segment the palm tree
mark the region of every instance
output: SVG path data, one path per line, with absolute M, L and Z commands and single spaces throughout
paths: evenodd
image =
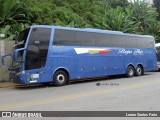
M 158 14 L 156 11 L 156 9 L 152 7 L 152 6 L 147 3 L 143 1 L 137 0 L 135 0 L 129 4 L 131 5 L 126 8 L 126 12 L 130 19 L 130 20 L 135 21 L 133 22 L 139 25 L 139 28 L 137 32 L 144 33 L 146 33 L 146 29 L 149 29 L 147 28 L 152 27 L 151 23 L 156 23 L 156 18 Z
M 105 29 L 120 31 L 131 33 L 135 33 L 137 29 L 137 26 L 134 26 L 134 22 L 130 20 L 125 12 L 124 12 L 122 7 L 112 8 L 106 7 L 104 17 L 101 17 L 102 25 Z
M 25 9 L 25 5 L 24 5 L 22 0 L 21 2 L 18 0 L 0 0 L 0 27 L 2 27 L 9 24 L 23 23 L 26 22 L 28 23 L 29 22 L 27 18 L 27 11 Z
M 29 20 L 26 8 L 24 2 L 23 4 L 23 0 L 19 1 L 20 0 L 0 0 L 0 31 L 4 33 L 6 37 L 9 37 L 14 34 L 18 34 L 23 28 L 24 30 L 24 28 L 25 25 L 22 24 L 29 23 Z

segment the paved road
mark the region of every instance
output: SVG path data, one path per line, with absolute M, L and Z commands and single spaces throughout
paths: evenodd
M 13 110 L 20 111 L 18 110 L 28 111 L 32 110 L 42 111 L 144 111 L 160 111 L 160 72 L 149 72 L 144 75 L 145 76 L 129 78 L 119 77 L 106 78 L 94 80 L 90 80 L 72 83 L 69 85 L 61 87 L 55 87 L 52 85 L 42 85 L 27 87 L 18 88 L 12 87 L 4 88 L 0 88 L 0 111 L 8 111 Z

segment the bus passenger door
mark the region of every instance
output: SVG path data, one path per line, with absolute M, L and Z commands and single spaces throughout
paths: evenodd
M 41 80 L 40 81 L 41 76 L 40 78 L 41 74 L 40 76 L 41 67 L 40 58 L 40 54 L 39 50 L 40 51 L 38 46 L 36 45 L 28 45 L 28 47 L 26 53 L 25 67 L 26 71 L 25 70 L 26 78 L 27 81 L 25 82 L 29 84 L 35 83 L 39 83 Z

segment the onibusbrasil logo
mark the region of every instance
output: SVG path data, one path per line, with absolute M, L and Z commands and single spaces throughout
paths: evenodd
M 96 83 L 97 87 L 98 86 L 102 85 L 100 83 Z

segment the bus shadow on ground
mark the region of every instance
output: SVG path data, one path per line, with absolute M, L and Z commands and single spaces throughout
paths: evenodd
M 83 79 L 78 80 L 70 82 L 70 85 L 79 84 L 90 83 L 94 82 L 92 83 L 97 82 L 111 81 L 116 81 L 118 79 L 126 79 L 131 78 L 126 76 L 127 75 L 114 75 L 112 76 L 108 76 L 95 78 Z M 144 73 L 146 74 L 142 75 L 142 76 L 153 75 L 150 73 Z M 139 76 L 133 76 L 136 77 L 141 77 Z
M 129 78 L 124 75 L 115 75 L 113 76 L 108 76 L 102 77 L 92 78 L 84 79 L 74 80 L 72 81 L 68 84 L 69 86 L 72 85 L 82 84 L 93 83 L 97 82 L 98 83 L 106 81 L 114 81 L 118 79 L 127 79 Z M 56 87 L 57 89 L 57 86 L 54 86 L 53 83 L 45 83 L 41 84 L 37 84 L 27 85 L 16 86 L 13 88 L 17 89 L 21 89 L 19 90 L 24 89 L 22 90 L 29 89 L 38 89 L 45 88 Z M 150 73 L 146 73 L 142 76 L 153 75 Z M 64 86 L 59 86 L 62 87 Z

